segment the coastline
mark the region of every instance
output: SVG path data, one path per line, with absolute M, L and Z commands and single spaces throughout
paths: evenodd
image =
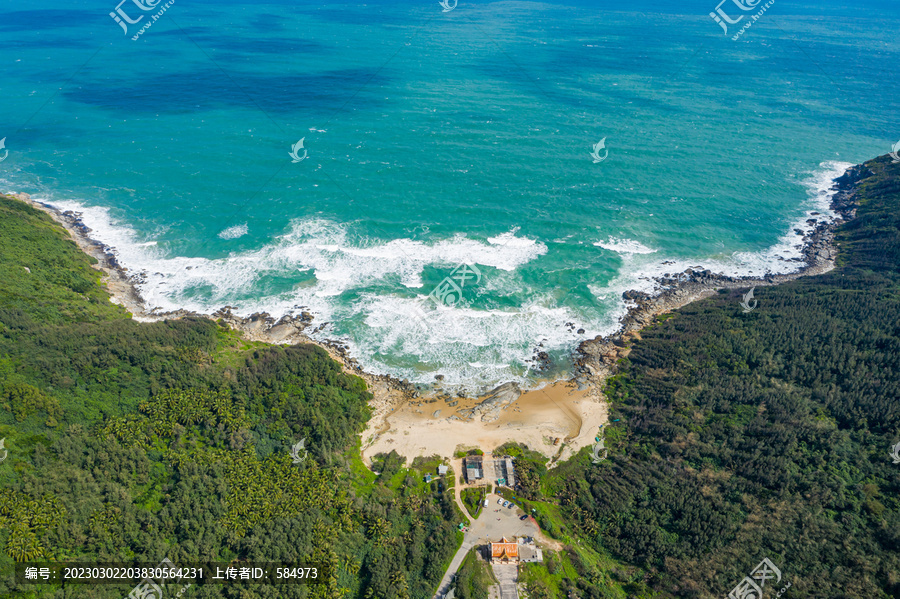
M 853 165 L 833 181 L 830 208 L 836 215 L 835 219 L 818 223 L 803 239 L 802 253 L 804 264 L 799 270 L 786 274 L 769 274 L 762 277 L 735 277 L 713 273 L 708 270 L 688 270 L 660 280 L 664 290 L 655 295 L 633 291 L 625 292 L 622 297 L 634 303 L 620 321 L 621 327 L 617 333 L 582 342 L 576 351 L 574 380 L 582 384 L 598 383 L 615 372 L 615 362 L 628 355 L 628 341 L 639 337 L 640 330 L 653 323 L 656 316 L 676 310 L 693 302 L 713 296 L 721 289 L 733 289 L 779 285 L 802 277 L 823 274 L 834 269 L 838 251 L 833 234 L 839 225 L 853 219 L 857 213 L 852 187 L 869 172 L 864 165 Z
M 310 343 L 322 348 L 343 366 L 344 371 L 363 378 L 372 394 L 372 416 L 362 436 L 363 459 L 368 463 L 375 454 L 395 450 L 410 461 L 418 455 L 439 455 L 450 459 L 458 449 L 478 447 L 487 453 L 508 441 L 520 442 L 545 455 L 551 463 L 564 460 L 593 443 L 597 428 L 606 422 L 607 407 L 602 390 L 606 378 L 614 373 L 618 360 L 628 355 L 630 342 L 659 315 L 716 294 L 719 290 L 774 285 L 833 270 L 838 251 L 833 239 L 836 227 L 856 215 L 851 189 L 866 167 L 855 165 L 834 181 L 830 205 L 837 218 L 819 221 L 803 239 L 803 266 L 793 273 L 757 277 L 735 277 L 691 269 L 656 279 L 661 291 L 654 295 L 638 291 L 626 291 L 622 296 L 629 304 L 616 333 L 581 342 L 573 355 L 573 376 L 569 380 L 550 382 L 534 390 L 521 390 L 517 384 L 507 383 L 477 397 L 451 396 L 436 381 L 429 390 L 391 376 L 366 373 L 341 343 L 315 341 L 303 332 L 314 320 L 309 313 L 276 319 L 264 312 L 238 318 L 227 305 L 210 315 L 183 310 L 161 313 L 149 311 L 137 289 L 135 276 L 119 263 L 112 249 L 91 237 L 91 229 L 83 223 L 78 213 L 58 209 L 12 191 L 9 195 L 47 213 L 67 230 L 79 248 L 99 261 L 94 267 L 101 271 L 112 302 L 124 307 L 135 320 L 146 322 L 190 317 L 223 320 L 250 340 L 276 344 Z

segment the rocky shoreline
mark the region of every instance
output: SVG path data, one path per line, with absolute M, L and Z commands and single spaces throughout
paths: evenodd
M 605 379 L 614 373 L 618 360 L 626 356 L 632 339 L 659 314 L 666 313 L 715 294 L 718 290 L 775 285 L 809 275 L 821 274 L 833 268 L 837 253 L 834 243 L 834 228 L 855 216 L 854 186 L 868 170 L 863 166 L 854 166 L 835 181 L 837 192 L 832 196 L 831 208 L 837 215 L 837 219 L 818 222 L 813 230 L 803 237 L 802 267 L 795 273 L 760 277 L 733 277 L 695 269 L 666 275 L 656 280 L 661 292 L 655 295 L 627 290 L 622 297 L 629 305 L 618 332 L 582 342 L 573 355 L 573 378 L 561 383 L 576 383 L 579 388 L 591 387 L 597 397 Z M 372 374 L 363 370 L 346 345 L 336 341 L 316 341 L 306 334 L 307 328 L 316 331 L 324 325 L 313 326 L 313 315 L 304 311 L 298 316 L 287 315 L 277 319 L 266 313 L 258 313 L 245 317 L 235 315 L 231 306 L 223 307 L 211 315 L 184 310 L 161 313 L 147 307 L 137 288 L 142 280 L 119 263 L 113 249 L 92 238 L 90 228 L 82 221 L 80 213 L 60 210 L 32 199 L 26 194 L 12 192 L 11 196 L 47 213 L 67 229 L 81 249 L 99 261 L 97 266 L 106 276 L 105 282 L 114 302 L 123 306 L 138 320 L 149 321 L 184 318 L 206 318 L 224 322 L 250 340 L 279 344 L 309 343 L 323 348 L 349 372 L 364 379 L 376 397 L 373 421 L 386 418 L 397 406 L 415 402 L 422 404 L 443 400 L 453 406 L 453 397 L 441 388 L 439 379 L 429 388 L 387 375 Z M 501 412 L 514 403 L 523 392 L 516 383 L 506 383 L 479 395 L 480 403 L 460 415 L 469 419 L 495 420 Z M 543 359 L 537 347 L 535 361 Z M 819 219 L 809 219 L 810 226 Z
M 689 270 L 658 279 L 663 292 L 652 296 L 643 292 L 629 291 L 623 293 L 623 299 L 631 303 L 625 316 L 620 320 L 621 326 L 617 333 L 582 342 L 577 349 L 574 361 L 574 380 L 581 386 L 589 384 L 601 384 L 604 379 L 614 374 L 618 360 L 628 355 L 631 340 L 636 338 L 640 330 L 653 323 L 656 316 L 675 310 L 695 301 L 714 295 L 718 290 L 777 285 L 805 276 L 821 274 L 833 270 L 837 254 L 834 236 L 837 226 L 856 217 L 855 184 L 872 173 L 862 164 L 848 169 L 842 176 L 836 179 L 830 207 L 836 215 L 835 219 L 817 223 L 815 228 L 803 238 L 803 267 L 793 273 L 781 275 L 770 274 L 763 277 L 734 277 L 713 273 L 708 270 Z
M 224 306 L 212 314 L 203 314 L 187 310 L 160 312 L 149 308 L 136 287 L 142 282 L 139 274 L 133 274 L 119 262 L 113 249 L 91 237 L 92 230 L 82 220 L 81 213 L 60 210 L 50 205 L 34 200 L 28 194 L 12 192 L 8 195 L 46 213 L 68 231 L 75 242 L 83 251 L 98 261 L 95 267 L 105 275 L 104 282 L 114 303 L 121 305 L 138 321 L 156 321 L 187 318 L 202 318 L 225 322 L 232 328 L 243 333 L 248 340 L 259 341 L 274 344 L 291 344 L 308 343 L 324 348 L 331 357 L 343 365 L 345 371 L 362 377 L 374 393 L 390 402 L 403 400 L 410 401 L 420 396 L 420 391 L 412 384 L 387 375 L 372 374 L 364 371 L 355 358 L 350 356 L 348 347 L 336 341 L 321 342 L 310 338 L 305 332 L 313 323 L 313 316 L 306 311 L 297 316 L 286 315 L 277 319 L 266 313 L 257 313 L 244 317 L 234 315 L 232 306 Z

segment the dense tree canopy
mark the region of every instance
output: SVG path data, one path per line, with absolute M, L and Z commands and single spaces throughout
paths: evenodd
M 885 158 L 867 164 L 874 174 L 860 183 L 858 218 L 839 228 L 840 264 L 833 272 L 777 286 L 757 288 L 758 309 L 745 315 L 735 291 L 689 305 L 641 334 L 617 377 L 608 382 L 613 419 L 621 419 L 606 436 L 611 457 L 600 465 L 574 468 L 558 490 L 568 518 L 581 525 L 587 539 L 625 561 L 639 565 L 655 577 L 654 587 L 665 595 L 688 597 L 723 597 L 766 556 L 776 563 L 792 586 L 786 597 L 900 597 L 900 467 L 893 463 L 888 453 L 900 436 L 900 167 Z
M 195 587 L 188 597 L 421 599 L 431 597 L 461 539 L 454 526 L 462 517 L 452 499 L 454 479 L 422 482 L 438 463 L 424 458 L 409 466 L 395 453 L 376 458 L 372 473 L 360 463 L 358 435 L 370 414 L 366 387 L 313 346 L 277 347 L 245 341 L 221 323 L 197 318 L 139 324 L 107 300 L 91 262 L 46 215 L 0 196 L 0 432 L 9 455 L 0 465 L 0 597 L 75 597 L 83 588 L 17 587 L 12 576 L 13 562 L 38 560 L 129 561 L 315 561 L 328 567 L 327 585 L 281 587 Z M 756 290 L 758 309 L 744 314 L 737 290 L 689 305 L 643 331 L 607 387 L 613 423 L 604 430 L 609 458 L 593 465 L 587 451 L 550 471 L 537 453 L 512 443 L 502 450 L 515 458 L 519 490 L 508 494 L 563 546 L 520 572 L 531 598 L 725 597 L 761 560 L 769 557 L 792 587 L 782 597 L 900 597 L 900 470 L 887 453 L 900 439 L 900 170 L 886 158 L 867 163 L 872 174 L 858 184 L 858 215 L 839 228 L 840 264 L 832 273 Z M 470 554 L 457 580 L 458 597 L 484 597 L 491 575 Z M 97 599 L 122 598 L 130 588 L 104 585 L 90 590 Z M 305 439 L 304 459 L 292 461 L 290 447 Z
M 205 561 L 316 562 L 328 566 L 327 585 L 242 588 L 228 586 L 192 587 L 189 597 L 263 598 L 324 597 L 430 597 L 458 544 L 455 509 L 446 489 L 405 482 L 421 480 L 420 473 L 396 463 L 401 485 L 391 476 L 377 477 L 361 467 L 357 438 L 370 414 L 364 381 L 345 374 L 321 349 L 310 346 L 276 347 L 247 342 L 223 325 L 202 318 L 138 324 L 106 298 L 91 260 L 44 214 L 11 199 L 0 197 L 0 416 L 0 432 L 10 453 L 0 467 L 0 596 L 67 597 L 88 590 L 92 599 L 121 598 L 131 590 L 125 586 L 17 588 L 11 574 L 14 560 L 136 561 L 156 564 L 167 557 L 177 564 Z M 295 465 L 289 449 L 305 438 L 304 460 Z

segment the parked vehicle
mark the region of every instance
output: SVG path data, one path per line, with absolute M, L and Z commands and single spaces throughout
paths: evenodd
M 483 505 L 483 507 L 487 508 L 489 505 L 489 500 L 487 499 L 485 499 Z
M 501 498 L 502 499 L 498 499 L 497 504 L 499 505 L 503 505 L 503 501 L 505 501 Z

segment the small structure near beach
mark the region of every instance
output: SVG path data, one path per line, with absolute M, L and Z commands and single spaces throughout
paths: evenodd
M 492 564 L 508 564 L 531 563 L 538 563 L 543 561 L 542 550 L 536 546 L 533 539 L 528 537 L 515 538 L 511 539 L 504 537 L 498 542 L 492 542 L 485 547 L 485 558 L 489 560 Z
M 513 461 L 511 457 L 504 457 L 492 461 L 494 476 L 497 486 L 505 486 L 511 488 L 515 488 L 516 483 L 514 467 Z
M 512 458 L 506 457 L 503 462 L 504 476 L 507 486 L 511 488 L 515 488 L 516 483 L 513 462 Z
M 518 538 L 520 562 L 528 562 L 541 563 L 543 560 L 542 550 L 534 543 L 533 539 L 527 538 Z
M 485 547 L 485 558 L 490 560 L 491 564 L 516 564 L 528 562 L 535 562 L 539 563 L 544 561 L 544 553 L 538 546 L 534 544 L 534 539 L 526 537 L 508 539 L 504 536 L 499 542 L 490 544 Z
M 464 459 L 464 463 L 466 475 L 466 479 L 469 484 L 471 484 L 478 480 L 482 480 L 484 476 L 483 469 L 483 462 L 481 456 L 469 456 Z
M 511 540 L 503 537 L 500 542 L 490 542 L 489 549 L 491 563 L 498 564 L 518 563 L 519 559 L 519 546 L 515 539 Z

